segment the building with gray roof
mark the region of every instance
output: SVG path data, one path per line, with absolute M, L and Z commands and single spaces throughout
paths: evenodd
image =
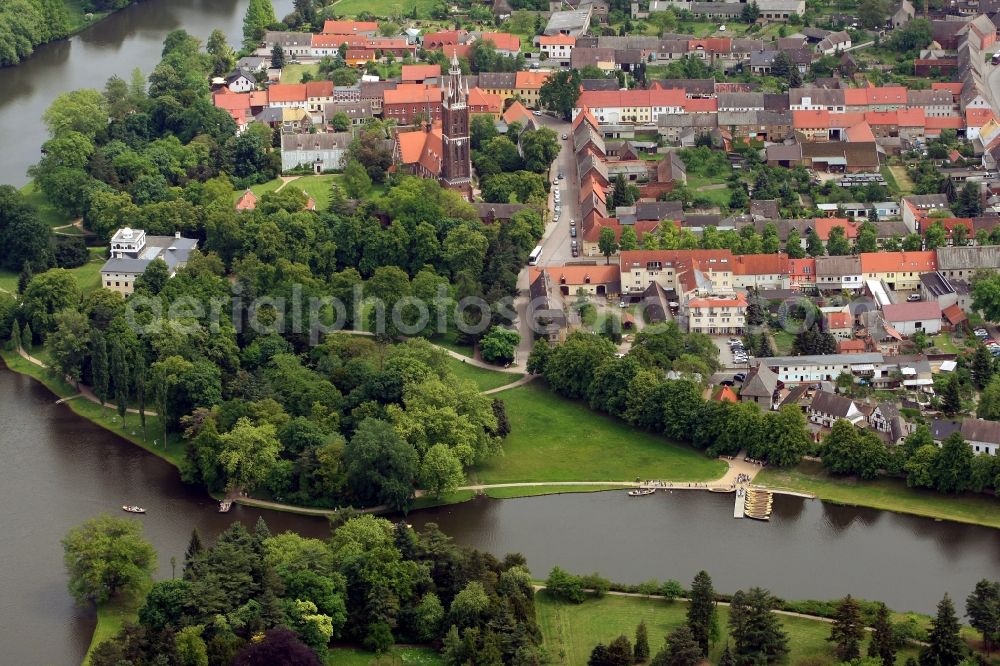
M 147 236 L 144 230 L 135 230 L 127 227 L 118 230 L 110 241 L 110 257 L 101 268 L 101 283 L 103 287 L 126 295 L 133 293 L 136 278 L 144 273 L 146 269 L 153 261 L 160 259 L 166 263 L 169 275 L 173 276 L 179 268 L 186 264 L 191 254 L 197 247 L 197 239 L 182 238 L 179 231 L 173 236 Z

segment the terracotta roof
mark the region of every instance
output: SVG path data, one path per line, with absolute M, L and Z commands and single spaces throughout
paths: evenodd
M 607 199 L 605 190 L 593 175 L 587 175 L 581 184 L 580 189 L 580 197 L 581 201 L 588 196 L 595 196 L 603 202 L 606 203 Z
M 713 113 L 717 112 L 718 102 L 717 98 L 692 98 L 684 100 L 684 110 L 689 113 Z
M 859 255 L 861 260 L 861 269 L 863 273 L 914 272 L 927 272 L 936 270 L 936 253 L 932 251 L 900 251 L 896 252 L 862 253 Z
M 307 98 L 332 97 L 334 87 L 332 81 L 312 81 L 305 84 Z
M 645 108 L 655 106 L 665 106 L 684 107 L 687 100 L 685 92 L 680 89 L 654 89 L 650 90 L 634 89 L 632 90 L 604 91 L 583 91 L 577 103 L 577 107 L 602 108 L 627 107 L 636 107 Z
M 826 326 L 828 330 L 835 330 L 839 329 L 852 328 L 853 324 L 853 319 L 850 313 L 846 312 L 833 312 L 825 314 Z
M 880 111 L 876 112 L 865 112 L 865 121 L 872 126 L 883 126 L 888 125 L 893 126 L 898 125 L 898 115 L 896 111 Z
M 531 118 L 531 112 L 519 101 L 515 100 L 505 112 L 504 112 L 502 117 L 505 122 L 509 124 L 513 122 L 523 122 Z
M 284 102 L 305 102 L 307 98 L 307 92 L 306 84 L 273 84 L 267 89 L 269 103 Z
M 480 35 L 480 39 L 493 42 L 494 46 L 499 50 L 515 52 L 520 51 L 520 38 L 509 33 L 493 32 L 485 32 Z
M 311 38 L 311 46 L 315 48 L 338 48 L 345 43 L 349 46 L 357 46 L 362 45 L 368 40 L 364 37 L 356 38 L 348 35 L 336 34 L 314 34 Z
M 924 108 L 910 108 L 908 109 L 901 109 L 897 110 L 898 124 L 901 127 L 924 127 L 926 123 L 926 116 Z M 961 118 L 956 118 L 961 124 Z
M 235 206 L 236 210 L 255 210 L 258 198 L 249 188 L 239 198 Z
M 384 92 L 384 104 L 418 104 L 422 103 L 431 104 L 440 104 L 442 100 L 442 89 L 436 86 L 427 86 L 420 84 L 404 84 Z
M 418 162 L 422 153 L 426 139 L 426 131 L 422 130 L 407 132 L 401 132 L 397 134 L 397 141 L 399 148 L 401 163 L 408 164 L 414 164 Z
M 596 214 L 587 217 L 584 221 L 582 227 L 582 235 L 583 240 L 596 243 L 599 239 L 601 229 L 605 227 L 610 228 L 614 231 L 616 240 L 620 240 L 624 225 L 620 224 L 617 219 L 603 217 Z M 659 226 L 659 221 L 638 221 L 630 226 L 636 233 L 637 238 L 641 241 L 645 234 L 656 230 Z
M 687 304 L 687 308 L 706 307 L 745 307 L 747 304 L 746 296 L 741 292 L 737 292 L 733 297 L 708 297 L 691 299 Z
M 325 20 L 322 32 L 324 34 L 355 34 L 378 31 L 378 22 L 366 22 L 338 20 Z
M 515 88 L 520 89 L 540 89 L 542 85 L 549 77 L 549 72 L 545 71 L 517 71 L 515 79 Z
M 576 37 L 569 35 L 558 34 L 556 35 L 543 35 L 539 37 L 539 43 L 541 46 L 550 45 L 565 45 L 574 46 L 576 43 Z
M 251 105 L 251 98 L 249 93 L 228 93 L 224 94 L 214 94 L 213 101 L 215 107 L 229 111 L 249 109 Z
M 403 64 L 401 72 L 401 78 L 403 82 L 419 82 L 429 78 L 441 76 L 441 69 L 440 65 L 434 64 L 413 64 L 409 65 Z
M 437 48 L 448 45 L 457 45 L 461 40 L 468 33 L 463 30 L 452 30 L 448 31 L 441 31 L 428 33 L 423 36 L 423 43 L 430 48 Z
M 871 127 L 868 123 L 864 121 L 850 127 L 846 131 L 846 140 L 850 142 L 863 141 L 874 141 L 875 137 Z
M 490 113 L 498 113 L 502 109 L 503 99 L 498 95 L 488 93 L 477 87 L 469 90 L 467 102 L 471 111 L 480 107 L 485 107 Z
M 830 127 L 830 113 L 825 110 L 792 110 L 793 124 L 794 129 L 821 129 Z
M 960 95 L 964 84 L 960 82 L 953 83 L 949 82 L 945 82 L 941 83 L 932 83 L 931 88 L 933 90 L 946 90 L 950 92 L 955 96 Z
M 814 218 L 815 230 L 820 239 L 824 241 L 828 240 L 830 232 L 834 227 L 842 227 L 845 231 L 845 237 L 848 239 L 853 239 L 857 237 L 858 233 L 858 225 L 851 220 L 843 218 Z
M 957 325 L 969 319 L 959 305 L 956 303 L 950 306 L 949 306 L 942 311 L 943 317 L 953 326 Z
M 849 339 L 847 340 L 842 340 L 838 341 L 838 353 L 843 353 L 855 351 L 859 351 L 863 352 L 866 348 L 865 342 L 857 339 Z
M 733 273 L 737 275 L 787 275 L 789 268 L 787 255 L 780 253 L 778 254 L 764 254 L 738 255 L 734 257 Z
M 572 126 L 574 131 L 585 121 L 592 126 L 595 130 L 599 128 L 599 124 L 587 105 L 581 105 L 580 109 L 581 109 L 577 116 L 573 119 Z
M 738 403 L 738 399 L 734 391 L 728 386 L 723 386 L 715 392 L 712 399 L 716 401 L 723 402 Z
M 981 127 L 996 117 L 991 109 L 967 108 L 966 111 L 966 127 Z
M 926 116 L 923 125 L 927 130 L 934 129 L 939 130 L 948 128 L 959 129 L 965 127 L 962 117 L 956 116 Z
M 595 265 L 580 265 L 550 266 L 546 269 L 554 282 L 558 284 L 579 285 L 591 283 L 596 284 L 605 284 L 618 282 L 620 278 L 618 265 L 597 264 Z
M 420 165 L 428 172 L 432 174 L 440 174 L 443 151 L 443 141 L 440 123 L 436 123 L 430 132 L 425 132 L 426 138 L 421 156 L 419 160 Z
M 250 106 L 253 107 L 259 106 L 260 107 L 267 106 L 269 98 L 269 95 L 267 91 L 252 91 L 249 93 L 250 97 Z

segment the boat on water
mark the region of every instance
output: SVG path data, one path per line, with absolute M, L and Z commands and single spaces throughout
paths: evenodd
M 655 489 L 651 488 L 645 489 L 639 489 L 628 491 L 628 495 L 631 497 L 637 497 L 651 495 L 655 493 Z
M 146 510 L 141 507 L 133 505 L 123 505 L 122 510 L 126 512 L 140 514 L 145 514 Z

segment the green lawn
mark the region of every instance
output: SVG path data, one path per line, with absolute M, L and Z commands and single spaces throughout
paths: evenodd
M 75 33 L 107 16 L 112 12 L 106 11 L 92 13 L 90 21 L 85 18 L 87 11 L 84 9 L 82 0 L 63 0 L 67 10 L 67 14 L 69 19 L 70 33 Z
M 471 381 L 477 385 L 480 390 L 487 390 L 513 383 L 524 375 L 517 373 L 509 373 L 483 369 L 448 356 L 448 364 L 450 369 L 458 378 Z
M 336 647 L 329 650 L 326 662 L 329 666 L 368 666 L 372 664 L 397 664 L 421 666 L 438 666 L 444 663 L 438 653 L 431 648 L 415 647 L 394 647 L 386 654 L 378 656 L 373 653 L 357 648 Z
M 635 430 L 619 420 L 592 411 L 583 405 L 557 396 L 539 381 L 502 393 L 512 430 L 504 442 L 504 455 L 490 460 L 472 471 L 469 478 L 481 483 L 576 481 L 632 481 L 638 478 L 654 478 L 681 481 L 710 480 L 721 477 L 727 467 L 723 462 L 707 458 L 703 453 L 656 435 Z
M 0 291 L 3 291 L 16 294 L 18 282 L 18 274 L 12 271 L 0 270 Z
M 598 642 L 607 643 L 622 634 L 633 640 L 636 627 L 641 620 L 646 622 L 651 650 L 654 655 L 663 645 L 663 636 L 686 621 L 686 602 L 668 602 L 662 599 L 648 599 L 610 595 L 600 599 L 589 599 L 581 604 L 572 604 L 555 600 L 542 591 L 536 595 L 536 612 L 543 639 L 553 663 L 575 666 L 586 664 L 591 651 Z M 826 640 L 830 633 L 830 624 L 822 621 L 782 616 L 781 621 L 789 637 L 790 653 L 788 663 L 794 664 L 813 657 L 828 659 L 833 663 L 831 644 Z M 719 636 L 710 653 L 711 663 L 717 663 L 728 637 L 727 625 L 728 607 L 719 607 Z M 903 664 L 908 657 L 917 655 L 914 649 L 906 649 L 897 654 L 897 663 Z
M 443 494 L 440 498 L 430 496 L 424 496 L 415 499 L 413 505 L 410 510 L 415 510 L 447 505 L 465 502 L 470 500 L 475 496 L 475 492 L 471 490 L 461 490 Z
M 755 479 L 755 483 L 811 493 L 822 499 L 840 504 L 864 506 L 960 522 L 981 524 L 992 527 L 1000 527 L 1000 500 L 986 495 L 966 494 L 956 496 L 940 494 L 931 490 L 908 488 L 903 481 L 896 479 L 883 479 L 875 481 L 859 481 L 848 478 L 835 478 L 826 474 L 819 463 L 806 461 L 792 470 L 763 469 Z
M 93 633 L 91 642 L 82 665 L 87 666 L 90 662 L 90 654 L 101 643 L 117 635 L 126 621 L 135 622 L 137 615 L 137 604 L 123 600 L 119 600 L 97 605 L 97 622 Z
M 338 180 L 342 177 L 337 174 L 324 174 L 322 175 L 314 175 L 301 177 L 289 183 L 286 187 L 296 187 L 300 189 L 304 192 L 316 202 L 317 210 L 323 211 L 329 208 L 331 184 L 334 180 Z
M 941 333 L 931 337 L 932 345 L 943 353 L 958 353 L 959 347 L 952 338 L 951 333 Z
M 486 490 L 486 495 L 492 498 L 501 499 L 557 494 L 589 492 L 599 492 L 613 490 L 623 490 L 623 486 L 605 485 L 583 485 L 575 486 L 547 485 L 545 486 L 533 486 L 511 487 L 491 488 Z
M 317 62 L 312 64 L 287 64 L 282 69 L 280 77 L 280 82 L 286 84 L 296 84 L 300 83 L 304 73 L 309 72 L 314 78 L 317 76 L 319 67 Z
M 795 339 L 795 335 L 782 329 L 772 331 L 772 336 L 774 340 L 776 350 L 779 355 L 790 355 L 792 352 L 792 347 Z
M 435 0 L 340 0 L 334 4 L 337 17 L 352 17 L 362 12 L 369 12 L 378 17 L 411 16 L 415 6 L 419 18 L 430 18 L 430 13 L 435 4 Z
M 51 204 L 42 192 L 37 190 L 32 180 L 20 190 L 26 199 L 36 210 L 40 219 L 50 228 L 70 224 L 73 220 L 59 211 Z
M 282 182 L 279 177 L 265 183 L 253 185 L 250 189 L 259 197 L 266 193 L 271 192 L 277 189 L 281 186 Z M 234 205 L 243 194 L 244 191 L 235 191 L 233 197 Z
M 906 171 L 905 167 L 901 166 L 889 166 L 884 168 L 882 172 L 888 171 L 890 175 L 884 176 L 890 185 L 895 185 L 896 189 L 902 194 L 907 194 L 912 193 L 914 186 Z
M 79 267 L 70 270 L 82 294 L 86 295 L 95 290 L 101 287 L 100 274 L 100 270 L 106 260 L 103 255 L 105 254 L 104 248 L 91 248 L 91 258 L 89 262 Z
M 469 357 L 473 357 L 473 348 L 468 345 L 459 344 L 457 341 L 457 331 L 450 331 L 441 335 L 435 335 L 430 338 L 431 343 Z

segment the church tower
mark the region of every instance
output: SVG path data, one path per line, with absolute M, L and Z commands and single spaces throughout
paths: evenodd
M 443 157 L 440 180 L 445 187 L 461 191 L 466 198 L 471 200 L 472 194 L 468 94 L 467 82 L 463 82 L 457 54 L 453 54 L 449 74 L 449 78 L 442 105 L 442 129 Z

